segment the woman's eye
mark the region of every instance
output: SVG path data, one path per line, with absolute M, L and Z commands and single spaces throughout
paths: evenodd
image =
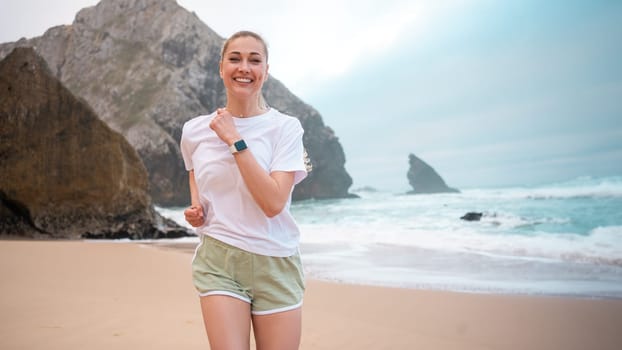
M 233 62 L 239 62 L 240 59 L 236 57 L 232 57 L 228 59 L 230 60 L 228 61 Z

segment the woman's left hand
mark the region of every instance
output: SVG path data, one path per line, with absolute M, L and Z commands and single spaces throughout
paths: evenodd
M 230 145 L 237 141 L 241 139 L 241 137 L 233 121 L 233 117 L 226 108 L 220 108 L 216 110 L 216 114 L 210 123 L 210 128 L 215 131 L 219 138 L 228 145 Z

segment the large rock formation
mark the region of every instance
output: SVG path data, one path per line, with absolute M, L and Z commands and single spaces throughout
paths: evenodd
M 423 194 L 436 193 L 455 192 L 459 192 L 458 190 L 447 186 L 445 182 L 439 174 L 428 164 L 413 154 L 409 154 L 409 162 L 410 166 L 407 175 L 408 180 L 413 189 L 409 194 Z
M 114 238 L 149 238 L 186 235 L 186 230 L 160 217 L 153 209 L 148 191 L 148 181 L 146 171 L 136 152 L 126 140 L 100 120 L 88 105 L 75 97 L 50 72 L 44 60 L 30 48 L 17 48 L 0 63 L 0 234 L 5 234 L 45 238 L 70 238 L 91 237 Z
M 175 0 L 102 0 L 95 6 L 79 11 L 72 25 L 52 27 L 41 37 L 0 45 L 0 59 L 17 46 L 32 46 L 47 61 L 53 72 L 74 94 L 85 99 L 111 128 L 121 133 L 138 152 L 148 170 L 151 193 L 155 202 L 162 205 L 186 205 L 189 201 L 187 177 L 180 155 L 179 143 L 182 124 L 190 118 L 210 112 L 225 104 L 224 87 L 218 75 L 219 54 L 223 39 L 191 13 L 178 5 Z M 264 87 L 265 99 L 271 106 L 299 118 L 305 130 L 304 142 L 315 171 L 294 191 L 294 199 L 345 197 L 352 182 L 344 167 L 345 157 L 341 145 L 331 129 L 325 126 L 318 112 L 292 94 L 275 77 L 270 77 Z

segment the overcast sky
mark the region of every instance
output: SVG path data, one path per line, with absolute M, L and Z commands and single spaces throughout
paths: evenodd
M 622 24 L 622 1 L 538 0 L 479 1 L 437 0 L 389 0 L 235 1 L 178 0 L 179 4 L 196 14 L 223 38 L 240 29 L 252 29 L 265 36 L 269 44 L 271 73 L 305 101 L 315 107 L 340 138 L 347 157 L 346 168 L 354 179 L 354 187 L 369 185 L 395 191 L 407 190 L 408 153 L 414 153 L 434 167 L 451 186 L 460 188 L 535 184 L 573 179 L 580 176 L 622 176 Z M 0 0 L 0 43 L 40 35 L 50 26 L 70 23 L 80 8 L 95 5 L 97 1 Z

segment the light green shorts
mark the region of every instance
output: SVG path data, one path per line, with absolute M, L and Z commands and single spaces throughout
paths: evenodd
M 304 289 L 304 277 L 301 260 L 298 253 L 288 257 L 274 257 L 261 255 L 248 252 L 205 235 L 201 235 L 201 241 L 197 248 L 192 262 L 193 282 L 201 297 L 212 295 L 225 295 L 240 299 L 251 304 L 251 311 L 253 315 L 264 315 L 296 309 L 302 305 Z

